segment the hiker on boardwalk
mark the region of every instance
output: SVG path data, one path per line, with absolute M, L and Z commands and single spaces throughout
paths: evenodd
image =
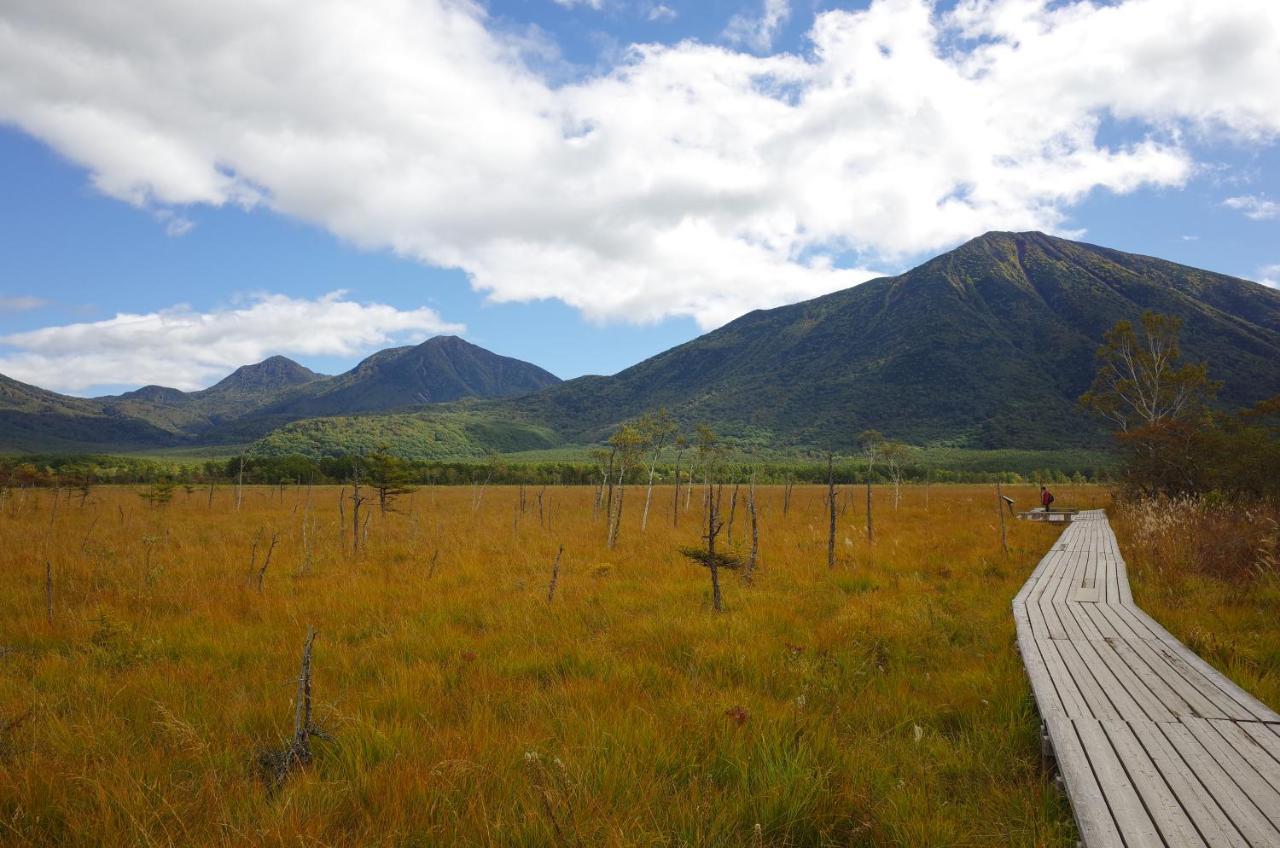
M 1049 513 L 1051 510 L 1051 505 L 1054 500 L 1054 496 L 1052 494 L 1043 484 L 1041 487 L 1040 499 L 1045 513 Z

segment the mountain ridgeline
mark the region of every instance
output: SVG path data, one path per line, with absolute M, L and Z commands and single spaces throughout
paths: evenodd
M 0 451 L 129 450 L 188 445 L 242 443 L 256 439 L 283 425 L 299 419 L 396 410 L 468 398 L 500 398 L 531 392 L 560 382 L 558 378 L 535 365 L 493 353 L 453 336 L 440 336 L 417 345 L 385 350 L 370 356 L 348 372 L 333 377 L 320 375 L 280 355 L 239 369 L 210 388 L 190 393 L 160 386 L 148 386 L 120 395 L 86 399 L 68 397 L 0 377 Z
M 798 304 L 749 313 L 727 325 L 612 376 L 577 378 L 511 408 L 577 441 L 596 440 L 621 421 L 661 404 L 683 419 L 711 421 L 746 441 L 848 449 L 857 433 L 873 427 L 894 438 L 916 443 L 943 442 L 981 448 L 1013 447 L 1046 449 L 1107 442 L 1102 425 L 1076 410 L 1076 401 L 1096 372 L 1095 353 L 1106 330 L 1122 319 L 1136 320 L 1147 309 L 1183 318 L 1183 356 L 1209 362 L 1212 375 L 1226 382 L 1219 398 L 1230 407 L 1244 406 L 1280 393 L 1280 292 L 1252 282 L 1145 257 L 1033 233 L 989 233 L 901 275 L 884 278 Z
M 599 441 L 623 421 L 662 406 L 687 425 L 703 420 L 746 446 L 849 449 L 856 433 L 872 427 L 906 442 L 985 448 L 1052 449 L 1106 444 L 1105 428 L 1076 409 L 1076 400 L 1093 378 L 1095 352 L 1107 328 L 1149 309 L 1181 318 L 1184 357 L 1209 363 L 1223 406 L 1242 407 L 1280 393 L 1280 292 L 1249 281 L 1037 233 L 988 233 L 899 276 L 887 277 L 802 303 L 753 313 L 609 377 L 584 377 L 564 382 L 534 365 L 491 353 L 452 336 L 374 354 L 344 374 L 326 378 L 280 356 L 240 369 L 210 389 L 188 393 L 157 386 L 97 399 L 70 398 L 0 377 L 0 450 L 134 449 L 175 445 L 240 444 L 259 439 L 257 449 L 269 452 L 342 453 L 387 443 L 404 453 L 435 457 Z

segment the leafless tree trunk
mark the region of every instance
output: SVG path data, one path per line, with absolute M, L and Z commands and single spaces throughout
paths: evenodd
M 52 627 L 54 620 L 54 605 L 53 582 L 53 575 L 51 561 L 46 558 L 45 565 L 45 583 L 46 607 L 48 624 Z
M 834 483 L 833 456 L 832 452 L 828 450 L 828 488 L 827 499 L 829 510 L 829 533 L 827 551 L 827 563 L 829 568 L 833 568 L 836 562 L 835 551 L 837 512 L 837 497 Z
M 869 464 L 866 480 L 866 527 L 868 543 L 872 544 L 874 541 L 873 516 L 873 504 L 871 474 L 871 467 Z
M 641 530 L 642 534 L 647 528 L 647 521 L 651 503 L 658 453 L 656 450 L 650 461 L 645 504 L 642 514 Z
M 560 544 L 558 552 L 554 561 L 548 588 L 547 601 L 549 605 L 553 600 L 558 580 L 559 565 L 565 548 Z
M 615 548 L 620 532 L 620 526 L 623 507 L 623 501 L 625 489 L 625 464 L 619 468 L 616 510 L 611 507 L 611 513 L 610 528 L 608 536 L 608 548 L 611 550 Z M 612 503 L 612 487 L 609 499 Z
M 279 541 L 279 534 L 274 532 L 263 564 L 257 575 L 257 587 L 259 594 L 262 594 L 264 578 L 270 563 L 274 549 Z
M 733 547 L 733 530 L 736 514 L 736 508 L 738 501 L 739 488 L 740 484 L 735 482 L 731 497 L 731 507 L 727 527 L 727 540 L 729 545 Z
M 711 578 L 713 607 L 716 612 L 722 612 L 722 598 L 718 575 L 718 563 L 715 549 L 717 536 L 723 524 L 719 519 L 720 493 L 718 489 L 713 497 L 708 489 L 708 505 L 707 512 L 708 520 L 707 529 L 708 561 Z
M 783 516 L 786 517 L 789 513 L 789 509 L 793 484 L 793 480 L 788 475 L 784 483 L 784 493 Z
M 612 449 L 610 453 L 606 470 L 605 477 L 607 489 L 606 506 L 606 520 L 609 525 L 609 535 L 612 536 L 613 498 L 614 485 L 612 475 L 616 449 Z
M 362 527 L 360 519 L 360 510 L 365 498 L 361 494 L 360 488 L 359 467 L 358 462 L 353 464 L 353 493 L 352 497 L 353 505 L 353 554 L 359 554 Z
M 243 482 L 244 460 L 242 455 L 239 460 L 236 499 L 236 509 L 240 512 L 243 496 Z
M 674 474 L 673 522 L 673 527 L 678 527 L 679 517 L 680 483 L 680 462 L 683 449 L 677 449 Z
M 745 572 L 747 583 L 752 580 L 758 561 L 759 544 L 758 527 L 758 518 L 755 483 L 755 477 L 753 473 L 750 483 L 747 503 L 751 524 L 751 549 Z
M 998 479 L 996 483 L 997 506 L 1000 522 L 1001 541 L 1003 552 L 1006 556 L 1010 553 L 1007 541 L 1007 536 L 1004 512 L 1004 502 L 1002 492 L 1001 484 Z

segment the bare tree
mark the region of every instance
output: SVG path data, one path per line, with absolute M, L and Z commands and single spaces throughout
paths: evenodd
M 54 620 L 53 571 L 50 559 L 45 559 L 45 583 L 46 607 L 48 624 L 52 627 Z
M 679 523 L 679 505 L 680 495 L 681 473 L 680 463 L 683 452 L 688 448 L 688 440 L 682 435 L 678 435 L 675 439 L 676 454 L 674 474 L 673 524 L 673 527 L 678 527 Z
M 560 544 L 559 549 L 553 564 L 551 575 L 548 587 L 547 600 L 549 605 L 553 600 L 558 580 L 559 566 L 564 550 L 564 546 Z
M 353 493 L 351 497 L 353 505 L 353 554 L 359 554 L 362 526 L 360 519 L 360 511 L 367 498 L 361 494 L 360 469 L 360 457 L 354 457 L 352 466 L 353 480 Z
M 310 746 L 310 738 L 331 739 L 329 735 L 316 726 L 312 718 L 312 654 L 316 631 L 309 626 L 304 646 L 294 705 L 294 728 L 291 743 L 282 751 L 264 751 L 259 756 L 258 761 L 263 779 L 271 793 L 280 787 L 293 770 L 309 765 L 313 758 Z
M 613 549 L 616 545 L 620 531 L 625 491 L 625 478 L 628 471 L 636 464 L 644 449 L 644 437 L 634 425 L 623 424 L 610 439 L 610 443 L 616 453 L 617 459 L 617 494 L 616 505 L 610 497 L 609 529 L 607 543 L 608 549 Z
M 869 545 L 874 541 L 872 482 L 874 467 L 885 439 L 877 430 L 866 430 L 858 437 L 858 443 L 866 461 L 866 532 Z
M 262 566 L 257 575 L 257 591 L 262 595 L 264 578 L 270 563 L 274 550 L 278 543 L 279 539 L 279 533 L 273 532 L 267 553 Z
M 648 453 L 648 479 L 645 504 L 642 515 L 641 528 L 642 533 L 646 530 L 652 495 L 655 473 L 662 451 L 677 432 L 677 425 L 669 413 L 661 407 L 656 413 L 643 416 L 637 424 L 637 429 L 642 441 L 641 446 Z
M 1000 528 L 1001 542 L 1003 553 L 1007 556 L 1009 553 L 1004 508 L 1005 503 L 1000 481 L 997 478 L 996 487 L 996 502 L 1000 523 Z
M 724 568 L 735 570 L 741 566 L 741 561 L 734 555 L 716 551 L 717 536 L 724 525 L 720 517 L 720 504 L 722 497 L 722 483 L 711 492 L 708 492 L 706 518 L 705 548 L 689 547 L 681 548 L 681 552 L 691 560 L 709 569 L 712 586 L 712 599 L 713 609 L 717 612 L 723 611 L 722 595 L 719 580 L 719 569 Z
M 593 521 L 598 519 L 601 506 L 605 505 L 605 488 L 609 489 L 608 509 L 607 516 L 612 514 L 612 470 L 617 448 L 604 449 L 599 448 L 591 451 L 590 454 L 600 472 L 600 482 L 597 486 L 593 511 Z
M 751 475 L 747 499 L 747 505 L 751 523 L 751 548 L 745 571 L 745 577 L 748 582 L 752 580 L 758 562 L 759 548 L 758 515 L 756 496 L 755 475 L 754 470 Z
M 833 568 L 836 562 L 835 551 L 835 546 L 837 515 L 837 494 L 834 479 L 834 459 L 832 450 L 827 450 L 828 472 L 827 478 L 828 488 L 826 500 L 829 508 L 829 530 L 827 550 L 827 563 L 829 568 Z
M 735 475 L 734 486 L 732 491 L 729 517 L 727 525 L 727 540 L 729 545 L 733 547 L 733 529 L 735 521 L 740 485 Z
M 880 457 L 884 462 L 894 485 L 894 504 L 895 510 L 900 506 L 900 488 L 906 465 L 911 455 L 909 447 L 901 442 L 887 441 L 880 448 Z

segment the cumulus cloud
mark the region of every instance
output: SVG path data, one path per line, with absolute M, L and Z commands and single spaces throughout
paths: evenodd
M 731 18 L 724 34 L 726 39 L 735 44 L 744 44 L 759 51 L 765 51 L 770 48 L 781 27 L 790 16 L 790 0 L 763 0 L 763 7 L 759 15 L 738 14 Z
M 572 9 L 576 6 L 584 6 L 596 10 L 600 10 L 603 5 L 603 0 L 554 0 L 555 4 L 563 7 Z
M 1271 201 L 1261 197 L 1245 195 L 1227 198 L 1223 203 L 1227 207 L 1241 212 L 1248 218 L 1252 220 L 1266 220 L 1280 218 L 1280 202 Z
M 0 312 L 17 312 L 35 309 L 48 305 L 49 301 L 38 297 L 27 295 L 10 296 L 0 295 Z
M 50 327 L 0 336 L 0 372 L 19 380 L 62 391 L 79 392 L 94 386 L 160 384 L 187 390 L 205 387 L 240 366 L 261 360 L 272 354 L 354 356 L 396 343 L 416 342 L 437 334 L 462 332 L 465 328 L 445 321 L 429 307 L 403 311 L 380 303 L 362 304 L 349 299 L 344 291 L 335 291 L 315 299 L 298 299 L 276 294 L 254 294 L 244 304 L 202 313 L 184 305 L 146 314 L 121 313 L 107 320 Z
M 1274 264 L 1261 267 L 1258 271 L 1258 282 L 1271 287 L 1280 289 L 1280 264 Z
M 886 267 L 992 229 L 1062 229 L 1072 207 L 1092 192 L 1181 185 L 1197 167 L 1186 139 L 1212 134 L 1259 145 L 1276 140 L 1280 125 L 1280 5 L 1271 0 L 1127 0 L 1106 4 L 1036 0 L 964 0 L 947 13 L 925 0 L 874 0 L 866 10 L 816 14 L 803 53 L 764 55 L 695 42 L 633 46 L 615 68 L 566 85 L 549 80 L 521 41 L 501 31 L 472 0 L 288 0 L 186 4 L 155 0 L 10 0 L 0 10 L 0 115 L 88 168 L 96 188 L 123 201 L 177 208 L 198 204 L 260 206 L 313 223 L 356 245 L 465 271 L 476 289 L 501 302 L 559 298 L 593 319 L 643 321 L 689 315 L 708 328 L 752 308 L 772 306 L 851 285 Z M 1124 143 L 1104 141 L 1098 130 L 1112 118 L 1133 130 Z M 764 3 L 762 21 L 782 21 L 786 3 Z

